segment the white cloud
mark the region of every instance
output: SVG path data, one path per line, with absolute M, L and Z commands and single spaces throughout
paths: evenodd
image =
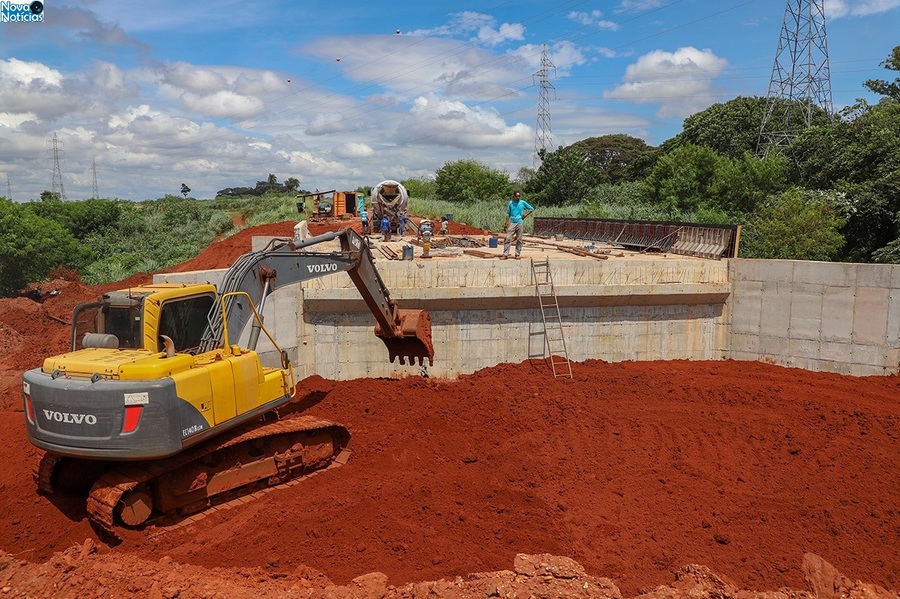
M 712 83 L 727 65 L 727 60 L 716 56 L 711 50 L 701 50 L 691 47 L 685 47 L 672 52 L 657 50 L 644 55 L 627 67 L 623 83 L 611 91 L 603 92 L 606 99 L 628 100 L 639 104 L 660 103 L 659 117 L 687 116 L 712 104 L 715 100 Z
M 900 6 L 900 0 L 825 0 L 824 11 L 826 18 L 833 19 L 846 16 L 861 17 L 884 13 Z
M 614 12 L 618 13 L 636 10 L 648 10 L 662 6 L 662 0 L 622 0 Z
M 179 89 L 200 94 L 209 94 L 227 89 L 230 85 L 223 74 L 208 68 L 200 67 L 182 62 L 160 67 L 160 73 L 163 83 Z
M 513 53 L 497 55 L 482 48 L 452 40 L 436 38 L 423 39 L 409 35 L 373 35 L 357 37 L 355 44 L 346 44 L 346 40 L 338 37 L 320 38 L 301 49 L 311 55 L 333 64 L 335 47 L 341 47 L 340 68 L 344 77 L 372 87 L 372 95 L 386 90 L 401 101 L 409 101 L 426 91 L 441 91 L 450 97 L 479 100 L 503 97 L 515 92 L 504 81 L 520 82 L 525 77 L 530 78 L 540 57 L 540 49 L 534 54 L 534 63 L 525 62 L 518 54 Z
M 441 144 L 463 149 L 487 148 L 502 145 L 524 147 L 533 143 L 534 133 L 532 127 L 519 123 L 509 126 L 494 110 L 473 109 L 461 102 L 442 100 L 432 94 L 416 98 L 408 116 L 399 127 L 396 135 L 399 141 L 419 145 L 430 145 Z
M 19 60 L 14 57 L 6 61 L 0 59 L 0 78 L 15 85 L 48 87 L 61 87 L 63 79 L 62 73 L 58 70 L 37 62 L 28 62 Z
M 233 91 L 240 94 L 251 95 L 280 94 L 287 92 L 291 86 L 290 81 L 279 74 L 269 70 L 260 71 L 256 70 L 241 70 L 233 82 Z M 296 83 L 300 85 L 301 81 Z
M 511 41 L 524 41 L 525 26 L 519 23 L 503 23 L 498 26 L 495 18 L 490 15 L 469 11 L 453 14 L 450 22 L 439 27 L 410 31 L 409 35 L 419 37 L 450 37 L 469 36 L 469 41 L 490 47 L 496 46 Z
M 85 101 L 84 94 L 76 90 L 75 82 L 66 78 L 61 71 L 49 67 L 39 62 L 29 62 L 11 58 L 7 60 L 0 59 L 0 106 L 10 115 L 20 114 L 28 115 L 22 122 L 42 119 L 53 120 L 67 115 Z M 12 122 L 12 115 L 5 122 Z
M 548 75 L 550 79 L 568 76 L 573 67 L 584 65 L 588 61 L 581 49 L 571 41 L 563 41 L 548 47 L 548 58 L 554 67 Z M 521 46 L 508 52 L 508 56 L 515 59 L 515 63 L 522 65 L 519 68 L 523 75 L 530 77 L 540 69 L 543 46 L 530 44 Z
M 325 113 L 315 115 L 309 122 L 305 130 L 307 134 L 315 136 L 330 135 L 356 130 L 360 127 L 354 120 L 339 113 Z
M 0 127 L 15 128 L 28 121 L 34 120 L 37 116 L 35 114 L 26 112 L 15 113 L 5 112 L 0 112 Z
M 586 26 L 592 26 L 602 30 L 606 30 L 615 31 L 619 29 L 619 24 L 602 18 L 603 14 L 600 10 L 594 10 L 590 12 L 581 12 L 573 11 L 568 14 L 569 19 Z
M 324 159 L 320 153 L 315 153 L 307 151 L 280 151 L 275 154 L 285 160 L 287 165 L 296 171 L 300 171 L 309 175 L 329 175 L 340 172 L 343 167 L 341 163 Z
M 375 152 L 372 147 L 364 143 L 354 142 L 350 142 L 334 148 L 333 154 L 337 157 L 343 159 L 363 158 L 373 156 Z
M 135 74 L 135 78 L 144 78 L 144 84 L 155 86 L 162 97 L 177 99 L 186 109 L 198 114 L 205 114 L 215 118 L 233 119 L 240 121 L 258 117 L 266 112 L 266 98 L 275 95 L 281 95 L 290 90 L 290 84 L 284 76 L 269 70 L 246 69 L 235 67 L 201 66 L 180 62 L 156 67 L 153 78 L 148 80 L 144 71 Z
M 260 115 L 265 112 L 265 103 L 259 98 L 240 95 L 230 91 L 219 91 L 211 94 L 203 95 L 187 92 L 180 97 L 185 108 L 197 114 L 203 114 L 211 117 L 240 120 Z
M 139 92 L 137 87 L 126 82 L 126 73 L 116 65 L 111 63 L 98 61 L 92 67 L 88 74 L 89 84 L 93 89 L 100 91 L 108 98 L 123 98 L 136 96 Z

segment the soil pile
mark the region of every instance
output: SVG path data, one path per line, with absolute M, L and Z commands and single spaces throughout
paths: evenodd
M 28 443 L 21 411 L 21 372 L 67 347 L 70 306 L 95 297 L 101 290 L 69 281 L 55 281 L 41 287 L 60 291 L 40 304 L 23 298 L 0 301 L 0 405 L 1 462 L 0 552 L 0 588 L 16 572 L 83 582 L 88 595 L 99 593 L 98 580 L 116 580 L 93 569 L 115 564 L 132 571 L 136 593 L 157 587 L 152 596 L 175 596 L 163 580 L 212 575 L 239 585 L 223 596 L 241 597 L 244 583 L 259 596 L 275 596 L 295 585 L 358 585 L 358 577 L 380 571 L 366 583 L 406 590 L 479 572 L 503 572 L 518 562 L 517 554 L 565 556 L 581 565 L 590 589 L 604 576 L 627 598 L 649 592 L 678 578 L 690 564 L 704 564 L 735 589 L 809 589 L 805 554 L 817 554 L 848 577 L 892 590 L 900 586 L 900 377 L 849 377 L 746 362 L 586 362 L 573 365 L 575 379 L 554 379 L 543 361 L 504 364 L 450 381 L 416 377 L 335 382 L 312 376 L 299 384 L 297 398 L 283 410 L 283 418 L 303 413 L 345 424 L 353 435 L 351 460 L 345 465 L 177 528 L 126 531 L 120 544 L 108 545 L 93 532 L 78 501 L 38 496 L 31 475 L 42 453 Z M 217 243 L 179 269 L 223 268 L 248 249 L 250 235 L 292 235 L 292 223 L 252 229 Z M 471 591 L 500 597 L 519 592 L 498 586 Z M 163 564 L 163 579 L 138 578 Z M 150 275 L 138 275 L 126 284 L 137 284 Z M 22 595 L 39 595 L 36 585 Z
M 292 568 L 273 561 L 265 567 L 210 570 L 202 567 L 179 564 L 167 556 L 152 561 L 126 554 L 100 555 L 91 539 L 56 555 L 43 564 L 34 564 L 0 553 L 0 591 L 7 597 L 52 597 L 59 599 L 94 597 L 204 598 L 251 599 L 275 598 L 318 599 L 460 599 L 474 597 L 565 597 L 571 599 L 622 599 L 622 594 L 613 581 L 589 575 L 580 564 L 568 558 L 549 555 L 516 555 L 512 570 L 471 574 L 464 577 L 406 584 L 398 587 L 388 584 L 386 575 L 377 571 L 358 577 L 344 585 L 335 585 L 319 572 L 303 566 Z M 750 592 L 738 589 L 734 584 L 703 566 L 689 565 L 679 569 L 671 583 L 654 588 L 640 595 L 640 599 L 694 599 L 705 597 L 725 599 L 838 599 L 849 597 L 864 599 L 895 599 L 895 594 L 877 585 L 847 579 L 832 566 L 814 554 L 806 554 L 803 561 L 808 591 L 789 590 Z

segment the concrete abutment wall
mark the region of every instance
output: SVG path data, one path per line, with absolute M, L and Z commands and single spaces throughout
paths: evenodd
M 550 260 L 569 356 L 573 360 L 761 360 L 784 365 L 856 375 L 897 374 L 900 360 L 900 266 L 739 259 L 710 261 L 667 256 L 634 255 L 607 260 L 562 258 Z M 427 371 L 432 376 L 451 378 L 505 362 L 515 363 L 545 356 L 542 322 L 529 260 L 504 261 L 465 258 L 452 260 L 378 261 L 378 269 L 392 295 L 404 308 L 430 310 L 436 359 Z M 299 378 L 315 374 L 338 380 L 368 377 L 419 375 L 420 366 L 387 363 L 387 349 L 372 333 L 374 321 L 348 276 L 339 274 L 284 288 L 270 298 L 265 309 L 266 324 L 279 346 L 288 351 Z M 155 280 L 219 282 L 223 271 L 158 275 Z M 277 364 L 277 355 L 267 340 L 260 341 L 259 350 L 265 359 Z
M 857 264 L 801 261 L 732 259 L 729 266 L 732 295 L 728 303 L 729 350 L 725 356 L 741 360 L 759 360 L 816 371 L 826 371 L 860 376 L 897 373 L 900 360 L 900 265 Z

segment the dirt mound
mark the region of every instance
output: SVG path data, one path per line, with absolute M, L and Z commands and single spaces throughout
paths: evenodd
M 336 586 L 321 573 L 306 567 L 272 561 L 263 567 L 210 570 L 202 567 L 179 564 L 167 556 L 152 561 L 128 555 L 99 554 L 89 538 L 84 544 L 67 549 L 43 564 L 32 564 L 0 552 L 0 589 L 6 597 L 54 597 L 58 599 L 110 596 L 178 597 L 182 599 L 221 597 L 233 599 L 259 599 L 268 597 L 384 599 L 403 598 L 461 599 L 471 597 L 554 597 L 606 599 L 622 599 L 622 594 L 613 581 L 588 575 L 580 564 L 569 558 L 549 555 L 516 555 L 512 570 L 471 574 L 464 576 L 392 587 L 383 573 L 374 572 L 355 578 L 344 586 Z M 842 597 L 864 597 L 868 599 L 894 599 L 896 595 L 877 585 L 849 580 L 817 555 L 806 554 L 803 563 L 808 591 L 784 589 L 774 592 L 742 591 L 729 581 L 703 566 L 689 565 L 678 570 L 672 583 L 660 586 L 641 595 L 641 599 L 695 599 L 700 596 L 727 599 L 751 596 L 755 599 L 838 599 Z
M 339 585 L 372 571 L 384 572 L 392 586 L 508 568 L 517 553 L 565 555 L 580 562 L 589 573 L 610 577 L 627 596 L 667 582 L 684 564 L 706 564 L 744 588 L 804 588 L 798 556 L 814 551 L 852 578 L 900 588 L 900 478 L 900 377 L 855 378 L 745 362 L 629 362 L 612 364 L 591 361 L 574 365 L 575 380 L 553 378 L 544 362 L 505 364 L 451 381 L 417 378 L 332 381 L 313 376 L 301 382 L 298 398 L 283 411 L 284 418 L 302 412 L 345 424 L 353 434 L 351 461 L 299 484 L 277 489 L 247 504 L 209 514 L 198 522 L 169 530 L 126 531 L 115 552 L 150 559 L 163 554 L 180 563 L 211 568 L 256 568 L 273 561 L 311 566 Z M 0 411 L 0 459 L 7 465 L 0 478 L 8 509 L 0 514 L 0 549 L 39 562 L 93 534 L 79 505 L 48 501 L 35 493 L 31 473 L 41 453 L 27 444 L 21 414 Z
M 70 306 L 95 297 L 100 289 L 58 280 L 59 293 L 37 304 L 21 298 L 0 301 L 0 373 L 0 462 L 0 496 L 0 549 L 14 558 L 0 564 L 0 579 L 21 568 L 38 567 L 73 573 L 66 584 L 93 585 L 114 576 L 67 566 L 64 551 L 88 538 L 97 541 L 97 558 L 133 571 L 136 593 L 149 589 L 138 575 L 165 555 L 187 581 L 204 570 L 273 594 L 283 572 L 314 585 L 318 574 L 341 586 L 372 572 L 383 572 L 384 584 L 419 589 L 429 581 L 507 570 L 519 553 L 560 555 L 576 560 L 589 574 L 611 578 L 626 597 L 667 584 L 689 564 L 706 564 L 741 589 L 808 588 L 799 557 L 812 551 L 850 577 L 898 590 L 900 582 L 900 377 L 850 377 L 744 362 L 589 362 L 574 364 L 575 379 L 554 379 L 543 361 L 505 364 L 450 381 L 420 378 L 331 381 L 313 376 L 299 383 L 297 399 L 282 411 L 285 418 L 301 412 L 344 424 L 353 434 L 351 461 L 299 484 L 278 488 L 237 508 L 224 509 L 177 528 L 125 531 L 121 544 L 103 545 L 86 521 L 83 505 L 75 500 L 38 496 L 32 474 L 42 453 L 27 442 L 21 409 L 21 372 L 68 347 Z M 251 235 L 292 235 L 292 222 L 246 230 L 176 268 L 223 268 L 248 249 Z M 169 569 L 151 596 L 168 596 Z M 125 284 L 137 284 L 150 275 L 138 275 Z M 499 586 L 487 595 L 506 596 Z

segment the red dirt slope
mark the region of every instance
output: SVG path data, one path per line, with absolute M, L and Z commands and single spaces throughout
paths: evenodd
M 353 435 L 350 463 L 163 534 L 129 530 L 121 544 L 100 551 L 153 560 L 165 555 L 184 565 L 242 569 L 308 566 L 340 584 L 372 571 L 385 572 L 391 585 L 509 568 L 517 553 L 566 555 L 578 561 L 588 573 L 613 579 L 626 597 L 668 581 L 685 564 L 703 564 L 745 589 L 805 588 L 801 560 L 807 552 L 818 554 L 850 578 L 900 589 L 900 377 L 848 377 L 745 362 L 676 362 L 610 363 L 592 361 L 574 365 L 575 380 L 553 379 L 544 363 L 503 364 L 450 382 L 416 377 L 335 382 L 313 377 L 301 382 L 297 401 L 284 411 L 287 417 L 301 411 L 345 424 Z M 21 372 L 66 347 L 69 304 L 95 296 L 98 289 L 57 281 L 63 292 L 40 305 L 21 299 L 0 301 L 0 405 L 1 462 L 0 550 L 37 563 L 93 535 L 81 505 L 59 501 L 54 504 L 36 493 L 31 473 L 42 453 L 27 442 L 21 409 Z M 218 242 L 183 269 L 222 266 L 249 248 L 249 239 Z

